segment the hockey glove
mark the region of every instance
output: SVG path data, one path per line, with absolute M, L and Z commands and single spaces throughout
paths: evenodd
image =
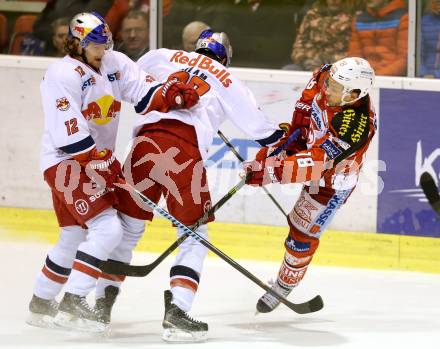
M 311 119 L 311 114 L 312 108 L 310 104 L 304 103 L 300 101 L 296 101 L 295 108 L 292 117 L 290 132 L 292 132 L 298 128 L 303 128 L 307 129 L 310 127 Z
M 95 147 L 93 150 L 85 154 L 81 154 L 75 157 L 74 157 L 85 169 L 86 173 L 97 185 L 101 187 L 114 188 L 114 183 L 120 179 L 124 178 L 120 162 L 116 158 L 112 151 L 108 149 L 98 152 Z
M 135 108 L 136 112 L 145 115 L 152 111 L 167 112 L 172 109 L 189 109 L 199 102 L 199 96 L 194 88 L 176 80 L 170 79 L 156 90 L 151 100 L 146 107 L 140 102 Z
M 281 181 L 283 168 L 282 163 L 277 157 L 270 157 L 264 160 L 254 160 L 250 162 L 244 163 L 244 169 L 248 178 L 246 181 L 246 184 L 256 186 L 261 186 L 272 183 L 278 183 Z M 248 174 L 251 173 L 251 176 Z

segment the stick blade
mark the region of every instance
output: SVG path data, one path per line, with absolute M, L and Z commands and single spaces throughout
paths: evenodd
M 294 311 L 299 314 L 306 314 L 316 312 L 322 309 L 324 305 L 322 298 L 319 294 L 317 296 L 310 300 L 306 302 L 297 304 L 292 303 L 286 304 L 288 307 Z
M 438 188 L 433 177 L 427 172 L 423 172 L 420 178 L 420 184 L 426 197 L 427 197 L 428 201 L 434 210 L 440 215 L 440 196 L 438 190 Z
M 100 264 L 101 271 L 108 274 L 117 275 L 121 275 L 133 277 L 143 277 L 149 274 L 150 270 L 147 266 L 140 266 L 125 264 L 117 262 L 111 261 L 105 261 Z

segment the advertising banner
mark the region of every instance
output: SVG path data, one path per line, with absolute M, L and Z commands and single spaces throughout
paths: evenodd
M 378 198 L 377 232 L 421 236 L 440 237 L 440 217 L 432 210 L 427 201 L 420 186 L 420 176 L 426 170 L 434 177 L 437 185 L 439 181 L 440 161 L 440 113 L 437 105 L 440 100 L 440 92 L 399 90 L 395 89 L 380 89 L 379 142 L 379 159 L 385 162 L 386 171 L 378 172 L 384 183 L 383 189 Z

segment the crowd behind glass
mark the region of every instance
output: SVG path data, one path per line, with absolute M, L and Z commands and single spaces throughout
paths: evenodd
M 232 66 L 307 71 L 313 70 L 321 64 L 334 62 L 345 56 L 358 56 L 368 59 L 378 75 L 407 76 L 408 36 L 408 1 L 404 0 L 163 0 L 163 36 L 162 46 L 173 49 L 183 49 L 191 51 L 200 32 L 207 28 L 217 31 L 225 31 L 229 35 L 233 48 Z M 85 11 L 99 11 L 109 24 L 115 40 L 115 48 L 136 60 L 149 49 L 149 22 L 150 0 L 40 0 L 41 11 L 26 11 L 26 5 L 35 1 L 13 1 L 20 4 L 20 9 L 2 9 L 0 4 L 0 51 L 7 54 L 62 57 L 64 53 L 64 42 L 68 32 L 69 16 Z M 419 0 L 417 8 L 417 31 L 416 76 L 428 78 L 440 78 L 440 0 Z

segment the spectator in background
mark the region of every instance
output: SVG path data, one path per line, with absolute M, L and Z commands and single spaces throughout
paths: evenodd
M 440 0 L 432 0 L 428 6 L 427 13 L 422 17 L 421 32 L 421 59 L 419 75 L 426 78 L 440 78 Z
M 64 57 L 67 53 L 65 50 L 65 45 L 68 34 L 69 26 L 69 20 L 67 17 L 63 17 L 56 20 L 52 23 L 52 28 L 53 32 L 52 41 L 53 46 L 55 49 L 53 52 L 52 56 L 59 57 Z
M 121 41 L 118 47 L 118 51 L 122 52 L 135 61 L 141 56 L 149 50 L 149 15 L 141 11 L 134 10 L 129 12 L 122 22 L 122 26 L 120 32 Z
M 47 54 L 55 51 L 55 49 L 52 45 L 52 34 L 53 36 L 52 24 L 55 20 L 67 16 L 72 16 L 78 13 L 96 11 L 105 17 L 105 16 L 112 6 L 114 1 L 90 0 L 48 0 L 46 5 L 42 12 L 35 22 L 33 28 L 33 36 L 37 39 L 42 41 L 45 45 L 45 54 Z
M 218 0 L 214 1 L 206 1 L 199 11 L 195 12 L 193 17 L 186 21 L 184 25 L 193 20 L 198 20 L 207 23 L 215 30 L 223 29 L 227 31 L 234 49 L 233 65 L 241 67 L 268 68 L 274 68 L 278 69 L 288 64 L 291 45 L 296 35 L 296 29 L 301 20 L 302 9 L 306 0 Z
M 105 19 L 114 35 L 117 36 L 121 28 L 123 19 L 126 17 L 129 11 L 137 10 L 148 14 L 150 7 L 150 0 L 114 0 L 113 4 L 105 16 Z M 171 7 L 171 0 L 162 0 L 163 4 L 163 16 L 167 16 L 170 11 Z
M 399 76 L 406 75 L 407 63 L 408 19 L 407 6 L 404 0 L 366 0 L 366 10 L 357 15 L 353 22 L 352 30 L 352 34 L 349 45 L 348 56 L 355 56 L 364 58 L 368 60 L 374 69 L 377 75 L 390 75 Z
M 194 50 L 197 40 L 203 30 L 211 28 L 205 23 L 200 21 L 194 21 L 192 22 L 191 22 L 185 26 L 182 32 L 182 46 L 184 51 L 190 52 Z
M 335 0 L 319 0 L 314 2 L 312 6 L 306 13 L 301 24 L 294 43 L 292 51 L 290 56 L 293 64 L 284 67 L 284 69 L 299 70 L 306 70 L 311 71 L 322 64 L 335 62 L 345 57 L 347 53 L 355 7 L 353 1 Z
M 123 20 L 130 10 L 139 10 L 148 14 L 150 6 L 150 0 L 59 0 L 47 0 L 47 4 L 38 18 L 35 23 L 33 33 L 34 38 L 40 40 L 46 48 L 46 52 L 50 52 L 54 51 L 52 44 L 52 32 L 51 23 L 55 20 L 62 17 L 72 15 L 83 12 L 97 12 L 104 17 L 114 37 L 117 37 L 119 31 Z M 163 14 L 167 15 L 171 8 L 171 0 L 163 0 Z M 31 51 L 29 48 L 27 51 Z

